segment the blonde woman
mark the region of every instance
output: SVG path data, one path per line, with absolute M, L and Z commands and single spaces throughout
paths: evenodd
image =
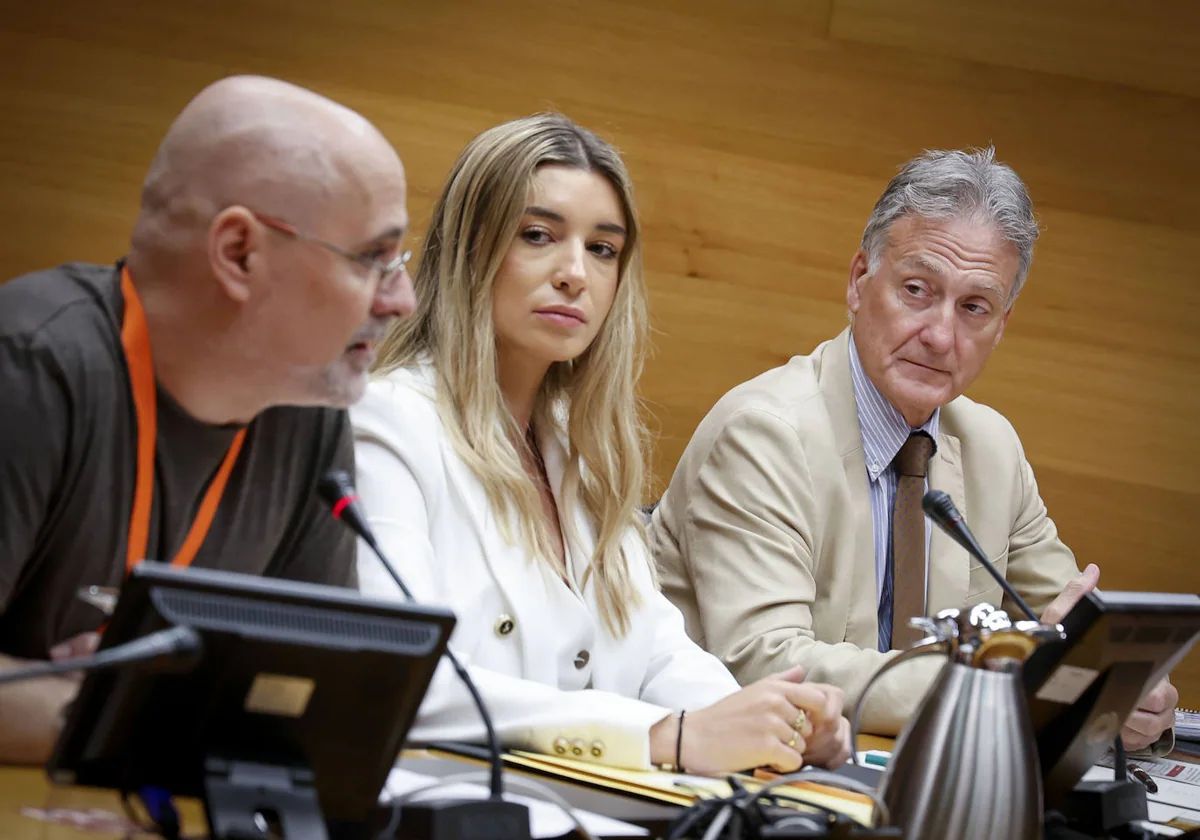
M 387 337 L 367 396 L 353 411 L 359 491 L 375 532 L 418 599 L 451 606 L 459 620 L 451 644 L 468 664 L 506 745 L 638 769 L 667 763 L 705 774 L 766 764 L 787 772 L 806 762 L 844 762 L 848 746 L 839 690 L 804 682 L 796 669 L 741 689 L 722 664 L 687 639 L 679 612 L 657 591 L 636 510 L 644 479 L 643 432 L 635 392 L 648 330 L 638 227 L 627 171 L 613 148 L 561 115 L 543 114 L 509 122 L 480 134 L 460 155 L 434 211 L 415 282 L 418 310 Z M 444 668 L 429 691 L 412 735 L 417 739 L 483 740 L 483 729 L 465 691 Z M 396 595 L 396 588 L 369 553 L 359 556 L 360 586 L 370 594 Z

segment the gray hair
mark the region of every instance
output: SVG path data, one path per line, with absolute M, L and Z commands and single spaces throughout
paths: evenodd
M 928 150 L 905 164 L 888 185 L 874 207 L 863 233 L 861 246 L 868 259 L 869 270 L 876 271 L 892 223 L 910 213 L 924 218 L 943 219 L 977 216 L 991 222 L 1003 237 L 1018 249 L 1019 267 L 1007 304 L 1014 302 L 1027 278 L 1039 229 L 1028 192 L 1022 180 L 1010 166 L 996 161 L 994 147 L 962 151 Z

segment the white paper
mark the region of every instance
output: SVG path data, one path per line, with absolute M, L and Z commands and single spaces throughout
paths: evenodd
M 1200 786 L 1200 764 L 1180 761 L 1168 758 L 1129 758 L 1128 763 L 1143 769 L 1158 782 L 1176 783 Z M 1098 761 L 1099 766 L 1113 767 L 1113 755 L 1110 751 Z M 1200 808 L 1200 790 L 1193 792 Z
M 1182 835 L 1184 830 L 1165 825 L 1172 820 L 1182 817 L 1184 819 L 1194 821 L 1200 821 L 1200 812 L 1192 811 L 1150 802 L 1148 806 L 1148 812 L 1149 820 L 1136 823 L 1144 830 L 1149 830 L 1158 836 L 1165 836 L 1170 837 Z
M 1200 787 L 1190 784 L 1155 778 L 1158 789 L 1156 793 L 1147 792 L 1147 797 L 1150 802 L 1196 812 L 1200 822 Z M 1113 769 L 1098 765 L 1089 770 L 1084 776 L 1083 780 L 1113 780 Z

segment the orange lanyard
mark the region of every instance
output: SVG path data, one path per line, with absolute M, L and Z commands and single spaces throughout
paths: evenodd
M 128 531 L 126 565 L 127 573 L 145 558 L 153 498 L 156 437 L 156 388 L 148 330 L 143 308 L 127 267 L 122 267 L 121 288 L 125 303 L 125 311 L 121 334 L 122 344 L 129 373 L 137 425 L 136 482 Z M 238 431 L 202 500 L 199 509 L 183 543 L 170 564 L 181 567 L 189 566 L 207 535 L 229 477 L 245 439 L 246 428 Z

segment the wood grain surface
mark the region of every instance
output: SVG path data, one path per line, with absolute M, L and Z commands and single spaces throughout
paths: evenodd
M 1044 227 L 1029 285 L 1017 306 L 1005 339 L 971 395 L 1005 412 L 1022 436 L 1052 514 L 1082 561 L 1098 562 L 1107 587 L 1197 592 L 1200 580 L 1193 530 L 1200 507 L 1200 339 L 1200 6 L 1190 0 L 1153 3 L 1077 0 L 969 4 L 940 0 L 666 0 L 649 2 L 313 0 L 0 2 L 0 225 L 0 277 L 75 259 L 108 261 L 124 253 L 144 169 L 173 114 L 205 83 L 235 71 L 277 75 L 317 89 L 364 112 L 381 126 L 407 162 L 417 235 L 454 156 L 475 133 L 502 120 L 547 108 L 558 108 L 619 144 L 633 172 L 645 222 L 656 353 L 642 384 L 658 433 L 652 494 L 661 490 L 695 425 L 715 400 L 733 385 L 834 334 L 845 324 L 844 287 L 851 256 L 872 203 L 897 166 L 922 149 L 994 143 L 1029 183 Z M 1200 654 L 1193 653 L 1175 675 L 1186 703 L 1200 706 Z

